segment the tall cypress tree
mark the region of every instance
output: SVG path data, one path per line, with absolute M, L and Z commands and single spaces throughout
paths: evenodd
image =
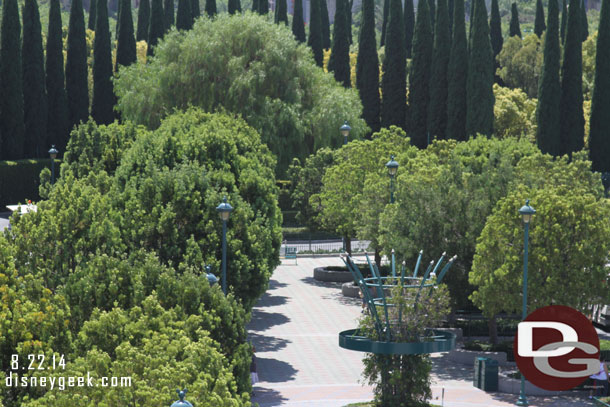
M 448 93 L 447 114 L 448 118 L 446 134 L 448 138 L 462 141 L 466 139 L 466 130 L 467 100 L 466 88 L 468 71 L 468 51 L 465 27 L 464 0 L 454 0 L 453 25 L 453 33 L 448 72 Z
M 346 87 L 351 87 L 351 73 L 349 55 L 349 42 L 347 36 L 347 21 L 346 14 L 348 6 L 348 0 L 337 0 L 333 36 L 332 52 L 333 60 L 332 70 L 334 71 L 334 76 L 337 81 L 342 83 Z
M 275 22 L 278 24 L 281 23 L 285 23 L 283 24 L 288 25 L 287 9 L 287 4 L 286 0 L 278 0 L 276 4 Z
M 166 31 L 169 31 L 174 24 L 175 24 L 174 7 L 174 0 L 165 0 L 164 3 L 164 24 Z
M 363 117 L 372 132 L 377 132 L 380 128 L 380 108 L 379 85 L 379 73 L 378 56 L 376 47 L 375 28 L 375 5 L 374 0 L 364 0 L 362 11 L 362 24 L 359 36 L 359 50 L 357 58 L 356 71 L 356 85 L 358 89 L 363 108 Z
M 308 44 L 312 49 L 314 59 L 317 65 L 321 67 L 323 66 L 323 39 L 320 4 L 319 0 L 311 0 L 310 5 L 310 16 L 309 33 Z
M 559 72 L 560 64 L 559 13 L 557 0 L 549 0 L 548 11 L 548 24 L 544 46 L 544 60 L 542 70 L 541 79 L 539 84 L 537 114 L 537 133 L 536 137 L 538 146 L 543 153 L 548 153 L 556 156 L 560 154 L 560 132 L 559 123 L 561 90 Z
M 205 6 L 205 10 L 208 16 L 212 17 L 213 16 L 217 14 L 217 9 L 216 0 L 206 0 Z
M 492 0 L 491 3 L 490 30 L 490 38 L 493 51 L 494 59 L 499 54 L 502 49 L 503 45 L 503 40 L 501 24 L 501 19 L 499 11 L 498 0 Z
M 176 19 L 176 28 L 179 30 L 190 30 L 193 24 L 191 6 L 191 0 L 178 0 L 178 5 Z
M 571 0 L 570 2 L 562 67 L 562 82 L 560 102 L 560 134 L 561 138 L 560 153 L 562 155 L 581 150 L 584 145 L 584 124 L 582 82 L 582 54 L 580 0 Z
M 292 31 L 297 41 L 303 43 L 306 41 L 306 37 L 304 25 L 303 12 L 303 0 L 294 0 L 294 9 L 292 25 Z
M 435 28 L 435 21 L 436 9 L 435 0 L 428 0 L 429 10 L 430 17 L 431 23 L 431 27 Z M 433 34 L 434 36 L 434 32 L 433 30 Z
M 382 47 L 385 45 L 386 37 L 387 24 L 388 22 L 389 8 L 391 0 L 384 0 L 383 19 L 382 23 L 381 36 L 380 43 L 380 47 Z
M 427 116 L 429 100 L 429 92 L 430 70 L 432 61 L 433 45 L 432 30 L 430 25 L 430 21 L 428 2 L 424 0 L 420 0 L 418 4 L 416 23 L 413 41 L 413 56 L 409 81 L 410 86 L 409 91 L 409 109 L 410 115 L 409 126 L 412 143 L 421 149 L 427 147 Z
M 87 28 L 92 31 L 95 31 L 96 17 L 96 8 L 97 8 L 96 4 L 96 0 L 90 0 L 89 13 L 88 25 Z
M 511 8 L 511 17 L 509 29 L 509 35 L 510 37 L 517 36 L 522 39 L 522 35 L 520 27 L 518 12 L 517 5 L 516 3 L 512 3 Z
M 259 8 L 259 12 L 261 15 L 265 15 L 268 14 L 269 10 L 269 4 L 268 0 L 259 0 L 258 2 Z M 322 0 L 317 0 L 320 1 Z
M 253 0 L 252 3 L 252 12 L 259 12 L 259 4 L 258 0 Z
M 97 0 L 96 27 L 94 45 L 93 78 L 93 97 L 91 111 L 92 118 L 99 124 L 110 124 L 114 119 L 114 114 L 113 109 L 115 102 L 112 80 L 113 73 L 112 66 L 112 59 L 110 45 L 110 36 L 108 18 L 108 9 L 106 0 Z
M 603 0 L 600 13 L 600 18 L 598 32 L 596 60 L 596 67 L 592 100 L 591 109 L 589 143 L 590 158 L 592 162 L 592 170 L 604 173 L 610 172 L 610 135 L 607 122 L 610 115 L 610 47 L 607 46 L 610 44 L 610 5 L 609 0 Z
M 560 31 L 561 39 L 562 44 L 565 43 L 565 38 L 567 23 L 568 10 L 567 9 L 567 0 L 563 0 L 563 4 L 561 22 L 561 27 Z
M 585 4 L 584 0 L 581 3 L 581 39 L 583 43 L 589 36 L 588 23 Z
M 201 16 L 200 5 L 200 1 L 198 0 L 191 0 L 191 4 L 192 20 L 193 22 L 198 18 Z
M 352 16 L 353 4 L 353 0 L 348 0 L 347 18 L 348 20 L 347 26 L 348 30 L 348 38 L 350 46 L 353 42 L 352 27 Z
M 66 68 L 65 72 L 66 78 L 66 89 L 69 111 L 69 129 L 81 122 L 86 122 L 89 114 L 88 72 L 87 59 L 87 53 L 85 33 L 84 16 L 81 0 L 72 0 L 67 42 L 67 49 Z
M 150 18 L 150 0 L 140 0 L 138 12 L 136 39 L 138 41 L 148 41 L 148 37 Z
M 448 69 L 451 44 L 451 35 L 449 31 L 449 17 L 446 0 L 438 0 L 437 11 L 435 23 L 434 46 L 432 60 L 430 84 L 430 97 L 428 115 L 428 124 L 427 128 L 429 136 L 441 139 L 445 138 L 447 122 Z
M 469 136 L 478 133 L 490 136 L 493 132 L 494 106 L 493 84 L 494 72 L 493 52 L 490 41 L 486 9 L 484 0 L 476 0 L 472 34 L 472 41 L 468 65 L 467 92 L 467 112 L 466 131 Z
M 413 0 L 405 0 L 403 20 L 405 25 L 405 40 L 406 58 L 412 58 L 412 49 L 413 37 L 415 22 L 415 16 L 414 11 Z
M 323 39 L 323 49 L 330 49 L 331 45 L 330 30 L 330 26 L 328 9 L 326 0 L 320 0 L 321 19 Z M 345 17 L 345 18 L 347 22 L 347 17 Z
M 542 0 L 537 0 L 536 5 L 536 13 L 534 27 L 534 31 L 539 38 L 541 38 L 543 33 L 546 28 L 545 22 L 544 19 L 544 11 L 543 7 Z
M 153 55 L 154 51 L 153 50 L 163 36 L 164 32 L 164 13 L 163 11 L 162 0 L 152 0 L 151 7 L 151 14 L 150 21 L 148 38 L 147 55 Z
M 388 127 L 394 125 L 405 129 L 406 103 L 406 61 L 404 40 L 405 40 L 402 6 L 400 0 L 391 0 L 388 21 L 386 42 L 385 49 L 385 57 L 383 63 L 383 73 L 381 89 L 383 97 L 381 107 L 381 119 L 382 127 Z
M 47 118 L 43 112 L 47 112 L 47 98 L 45 88 L 45 71 L 39 10 L 36 0 L 26 0 L 23 12 L 23 45 L 22 49 L 23 61 L 23 87 L 25 134 L 25 156 L 30 157 L 42 157 L 43 152 L 46 152 Z
M 23 159 L 24 145 L 24 108 L 22 75 L 21 44 L 21 30 L 17 0 L 3 0 L 0 52 L 0 94 L 0 133 L 3 137 L 1 153 L 4 159 Z
M 454 1 L 452 0 L 448 0 L 448 4 L 449 22 L 449 30 L 451 35 L 452 35 L 453 25 L 453 17 Z
M 234 4 L 235 4 L 235 8 L 237 11 L 237 13 L 241 13 L 242 12 L 241 1 L 239 0 L 233 0 Z
M 67 144 L 68 132 L 68 110 L 65 86 L 64 66 L 61 13 L 59 0 L 50 0 L 49 22 L 46 47 L 46 84 L 48 113 L 47 116 L 47 144 L 55 144 L 59 149 L 59 151 L 64 151 Z
M 131 0 L 121 0 L 120 10 L 121 9 L 119 24 L 119 33 L 117 42 L 116 57 L 115 71 L 118 71 L 119 65 L 127 66 L 137 61 L 137 56 L 131 8 Z

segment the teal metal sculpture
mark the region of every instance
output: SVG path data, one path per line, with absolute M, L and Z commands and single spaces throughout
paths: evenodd
M 417 312 L 418 306 L 422 297 L 422 291 L 429 296 L 433 295 L 433 290 L 440 284 L 458 256 L 449 259 L 437 275 L 437 272 L 445 259 L 446 253 L 442 254 L 438 262 L 431 261 L 422 277 L 417 277 L 423 252 L 420 251 L 412 277 L 406 277 L 406 265 L 403 261 L 400 277 L 396 275 L 395 253 L 392 249 L 391 264 L 391 276 L 382 277 L 376 264 L 372 262 L 367 253 L 366 258 L 372 277 L 364 278 L 360 270 L 354 263 L 350 256 L 343 254 L 341 258 L 354 278 L 362 292 L 369 313 L 373 320 L 374 329 L 377 338 L 371 338 L 359 329 L 353 329 L 344 331 L 339 334 L 339 346 L 351 350 L 379 354 L 424 354 L 448 351 L 455 347 L 455 335 L 445 331 L 429 329 L 418 341 L 410 342 L 400 342 L 392 333 L 403 324 L 402 306 L 398 306 L 398 315 L 397 319 L 390 318 L 390 309 L 397 306 L 398 299 L 390 296 L 392 292 L 396 293 L 396 287 L 400 287 L 401 294 L 414 295 L 413 312 Z
M 185 397 L 188 389 L 180 390 L 178 388 L 177 392 L 179 397 L 179 400 L 175 402 L 170 406 L 173 407 L 193 407 L 193 405 L 189 402 L 184 400 Z

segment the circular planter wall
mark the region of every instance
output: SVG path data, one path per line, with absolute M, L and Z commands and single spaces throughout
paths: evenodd
M 314 279 L 324 282 L 351 282 L 354 280 L 352 274 L 348 270 L 344 271 L 328 270 L 324 267 L 314 268 Z

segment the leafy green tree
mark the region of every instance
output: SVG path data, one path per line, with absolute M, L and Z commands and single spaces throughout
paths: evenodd
M 192 15 L 191 16 L 193 23 L 201 16 L 200 5 L 200 1 L 198 0 L 191 0 L 191 11 Z
M 328 8 L 326 0 L 319 0 L 320 2 L 321 21 L 322 27 L 323 44 L 323 48 L 327 50 L 331 48 L 330 26 Z M 345 24 L 347 24 L 347 15 L 344 16 L 346 20 Z
M 374 4 L 374 0 L 364 0 L 363 5 L 363 16 L 359 39 L 359 50 L 356 65 L 356 86 L 358 89 L 363 108 L 363 117 L 372 132 L 377 132 L 380 128 L 380 107 L 379 84 L 379 66 L 375 35 L 375 25 Z
M 518 37 L 514 36 L 507 39 L 502 50 L 496 58 L 499 67 L 497 73 L 505 85 L 511 88 L 520 88 L 527 93 L 529 97 L 535 98 L 538 94 L 540 78 L 542 71 L 544 56 L 542 39 L 537 36 L 526 36 L 523 40 Z
M 37 0 L 26 0 L 23 12 L 23 42 L 22 46 L 23 64 L 23 87 L 24 115 L 25 155 L 29 157 L 41 157 L 46 154 L 47 136 L 47 118 L 44 113 L 47 109 L 47 96 L 45 90 L 45 75 L 43 49 L 41 32 L 40 17 Z
M 151 13 L 150 18 L 148 38 L 147 45 L 147 55 L 152 56 L 154 53 L 154 49 L 160 40 L 163 36 L 165 31 L 164 26 L 164 16 L 163 5 L 162 0 L 152 0 L 151 7 Z
M 96 1 L 98 0 L 90 0 L 89 7 L 89 15 L 88 24 L 87 28 L 92 31 L 95 31 L 96 17 L 97 8 Z
M 390 0 L 390 8 L 388 20 L 386 41 L 385 48 L 385 56 L 383 62 L 383 75 L 381 85 L 381 91 L 383 96 L 381 104 L 381 123 L 382 127 L 387 127 L 395 125 L 401 128 L 405 128 L 406 96 L 406 64 L 405 47 L 404 43 L 405 39 L 402 5 L 400 0 Z
M 493 52 L 490 41 L 486 10 L 484 0 L 475 0 L 477 3 L 475 7 L 475 14 L 472 31 L 471 49 L 468 64 L 467 95 L 467 111 L 466 134 L 472 135 L 478 133 L 490 136 L 493 132 L 493 107 L 494 103 L 493 88 L 494 74 L 493 70 L 494 64 Z
M 501 20 L 498 3 L 498 0 L 492 0 L 491 5 L 490 30 L 490 39 L 493 51 L 494 59 L 495 59 L 502 49 L 503 44 L 503 40 L 501 24 Z
M 108 9 L 106 0 L 97 0 L 96 4 L 98 8 L 96 15 L 97 16 L 96 31 L 94 46 L 93 83 L 93 98 L 91 110 L 91 117 L 99 124 L 106 124 L 111 123 L 114 119 L 114 112 L 113 110 L 115 102 L 112 79 L 113 74 L 110 44 L 110 38 L 107 9 Z
M 190 30 L 193 26 L 191 6 L 191 0 L 178 0 L 178 4 L 176 20 L 176 28 L 179 30 Z
M 497 137 L 521 137 L 525 136 L 531 140 L 536 133 L 536 109 L 537 101 L 528 97 L 521 89 L 511 89 L 494 84 L 494 96 L 495 100 L 494 109 L 494 135 Z
M 466 140 L 466 128 L 467 98 L 466 89 L 468 70 L 468 51 L 465 28 L 464 5 L 464 0 L 454 0 L 453 25 L 453 32 L 448 71 L 447 121 L 447 138 L 461 141 Z
M 548 13 L 548 21 L 544 44 L 544 60 L 538 93 L 537 120 L 537 131 L 536 135 L 537 145 L 543 153 L 548 153 L 554 156 L 559 155 L 561 151 L 560 132 L 560 104 L 561 90 L 559 72 L 561 48 L 560 50 L 559 27 L 559 21 L 557 0 L 549 0 Z
M 381 32 L 380 47 L 386 46 L 385 45 L 386 41 L 387 23 L 388 25 L 389 12 L 390 4 L 391 0 L 384 0 L 383 12 L 382 27 Z
M 287 8 L 287 4 L 286 0 L 278 0 L 277 5 L 276 3 L 275 23 L 279 23 L 283 22 L 287 27 L 288 23 Z
M 69 132 L 68 127 L 68 105 L 65 88 L 64 64 L 61 14 L 59 0 L 50 0 L 49 22 L 46 46 L 46 69 L 45 73 L 46 89 L 48 99 L 47 128 L 47 144 L 55 144 L 59 151 L 63 152 L 68 141 Z
M 128 66 L 137 61 L 136 42 L 135 42 L 133 22 L 131 7 L 131 2 L 128 0 L 121 0 L 121 10 L 126 12 L 120 14 L 118 36 L 116 52 L 116 57 L 115 72 L 119 70 L 119 65 L 124 66 Z M 173 17 L 173 0 L 172 1 L 172 16 Z M 172 20 L 171 25 L 173 25 L 173 18 Z
M 216 0 L 206 0 L 205 6 L 205 10 L 208 16 L 212 17 L 217 14 Z
M 432 64 L 430 80 L 430 96 L 429 107 L 427 118 L 428 122 L 427 129 L 428 134 L 434 138 L 445 138 L 447 123 L 447 105 L 448 83 L 448 66 L 450 54 L 451 40 L 451 34 L 449 31 L 449 18 L 446 0 L 438 0 L 436 22 L 434 40 L 434 48 L 432 58 Z
M 509 37 L 518 36 L 516 37 L 522 38 L 522 35 L 520 27 L 518 9 L 517 10 L 517 5 L 516 3 L 512 3 L 511 8 L 511 17 L 509 29 Z
M 335 19 L 333 35 L 333 41 L 331 54 L 333 63 L 332 68 L 334 72 L 334 78 L 346 87 L 351 87 L 351 73 L 349 51 L 349 41 L 347 37 L 347 18 L 346 14 L 348 5 L 348 0 L 337 0 L 337 10 L 335 15 Z
M 312 0 L 310 3 L 310 12 L 309 33 L 307 45 L 311 47 L 316 64 L 321 67 L 323 66 L 323 33 L 321 11 L 320 0 Z
M 415 15 L 414 11 L 413 0 L 405 0 L 403 20 L 405 25 L 405 42 L 406 58 L 412 58 L 412 47 L 415 24 Z
M 164 8 L 164 20 L 165 30 L 168 32 L 175 23 L 174 6 L 174 0 L 165 0 L 163 8 Z
M 537 0 L 536 5 L 536 13 L 534 25 L 534 31 L 536 35 L 540 38 L 542 38 L 542 34 L 546 29 L 546 25 L 544 21 L 544 9 L 542 4 L 542 0 Z
M 295 0 L 294 5 L 294 10 L 292 24 L 292 32 L 294 36 L 297 41 L 302 43 L 306 42 L 305 25 L 303 17 L 303 0 Z
M 563 44 L 565 43 L 568 15 L 567 0 L 563 0 L 563 4 L 561 20 L 561 27 L 560 31 L 561 39 L 561 43 Z
M 151 10 L 150 9 L 150 0 L 140 0 L 138 11 L 137 30 L 136 37 L 136 41 L 148 41 L 148 37 L 150 21 Z M 180 8 L 179 6 L 178 14 L 180 15 Z
M 571 0 L 570 5 L 561 75 L 562 81 L 560 104 L 560 154 L 571 154 L 582 149 L 584 145 L 584 124 L 582 82 L 582 45 L 580 31 L 581 26 L 579 0 Z
M 24 125 L 23 77 L 21 47 L 21 28 L 19 17 L 18 4 L 16 0 L 4 0 L 3 5 L 1 32 L 0 55 L 0 92 L 2 96 L 0 102 L 0 119 L 1 153 L 3 159 L 18 159 L 23 158 L 25 144 Z
M 604 173 L 610 172 L 610 160 L 608 159 L 610 152 L 610 141 L 607 130 L 607 120 L 610 115 L 610 50 L 607 45 L 610 43 L 610 5 L 607 0 L 602 2 L 602 4 L 598 33 L 595 64 L 595 76 L 591 109 L 589 141 L 589 151 L 593 170 Z

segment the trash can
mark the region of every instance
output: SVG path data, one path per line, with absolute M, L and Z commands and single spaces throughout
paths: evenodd
M 482 357 L 475 357 L 474 364 L 474 374 L 473 385 L 478 388 L 481 388 L 482 384 L 481 385 L 482 372 L 482 368 L 483 362 L 488 358 Z
M 480 377 L 481 389 L 487 392 L 493 392 L 498 391 L 498 361 L 488 358 L 484 358 L 481 368 L 480 373 Z

